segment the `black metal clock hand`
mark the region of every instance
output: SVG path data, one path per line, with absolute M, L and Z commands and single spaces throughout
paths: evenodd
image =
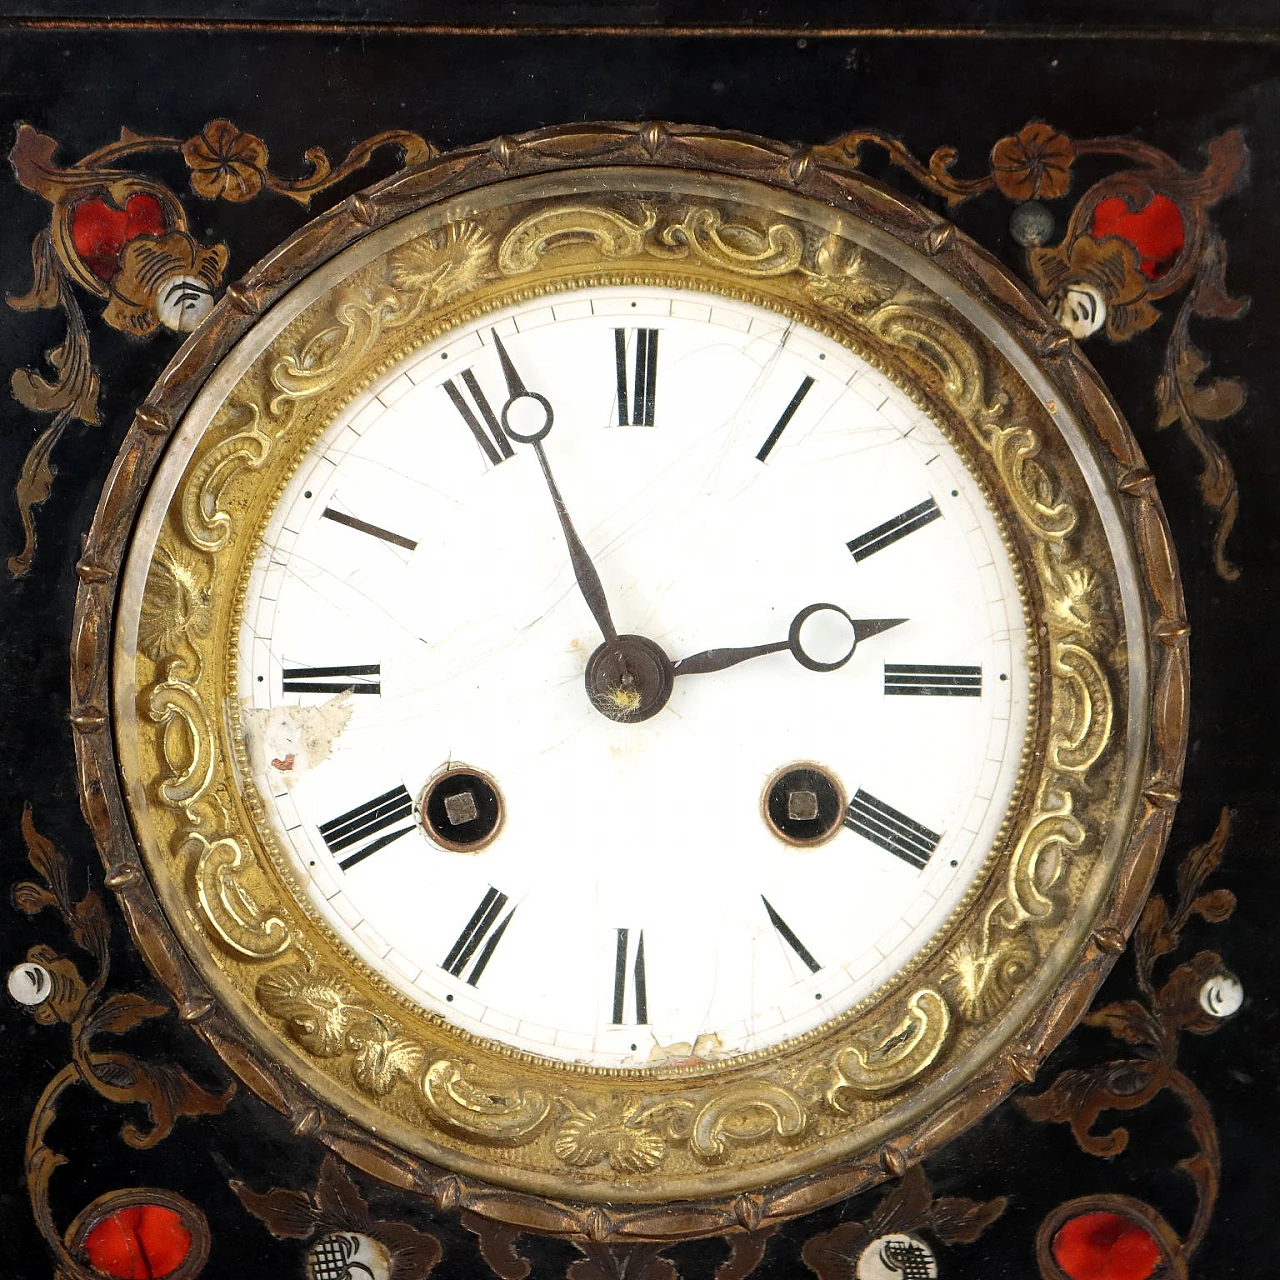
M 491 330 L 509 393 L 500 415 L 502 428 L 513 441 L 531 445 L 540 465 L 560 521 L 578 586 L 605 640 L 616 641 L 618 634 L 613 623 L 600 577 L 573 525 L 548 463 L 542 443 L 554 422 L 554 410 L 545 396 L 527 389 L 498 334 Z M 519 431 L 511 425 L 511 412 L 519 406 L 519 416 L 524 417 L 535 404 L 540 410 L 545 420 L 532 431 Z M 520 406 L 522 401 L 533 402 L 528 406 Z
M 840 607 L 829 603 L 817 603 L 805 607 L 793 619 L 787 639 L 756 646 L 739 648 L 713 648 L 696 653 L 674 663 L 674 675 L 697 674 L 717 672 L 754 658 L 788 650 L 803 667 L 820 672 L 830 672 L 844 666 L 852 657 L 859 643 L 872 636 L 902 624 L 909 619 L 854 619 Z M 805 652 L 800 639 L 801 628 L 810 617 L 821 611 L 832 611 L 844 617 L 853 629 L 853 643 L 846 654 L 833 662 L 821 662 Z

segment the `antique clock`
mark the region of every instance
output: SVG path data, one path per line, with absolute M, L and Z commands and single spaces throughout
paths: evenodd
M 946 220 L 813 151 L 711 130 L 655 125 L 566 126 L 439 156 L 342 202 L 229 288 L 141 406 L 101 501 L 81 566 L 73 672 L 83 803 L 137 942 L 189 1021 L 250 1087 L 359 1167 L 449 1205 L 547 1232 L 668 1240 L 803 1213 L 904 1168 L 995 1105 L 1076 1022 L 1131 929 L 1167 835 L 1185 744 L 1186 644 L 1178 582 L 1159 502 L 1132 437 L 1066 330 Z

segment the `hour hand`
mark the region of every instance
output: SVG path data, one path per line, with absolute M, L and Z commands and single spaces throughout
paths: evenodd
M 827 603 L 817 603 L 800 610 L 792 621 L 787 639 L 758 646 L 739 648 L 713 648 L 688 656 L 674 664 L 674 675 L 714 673 L 754 658 L 788 650 L 801 665 L 812 671 L 829 672 L 841 668 L 851 659 L 859 642 L 904 623 L 908 619 L 854 619 L 841 607 Z M 805 625 L 814 617 L 826 613 L 836 615 L 827 622 L 843 619 L 845 632 L 848 638 L 847 649 L 841 653 L 837 647 L 835 658 L 821 658 L 806 650 L 804 640 Z

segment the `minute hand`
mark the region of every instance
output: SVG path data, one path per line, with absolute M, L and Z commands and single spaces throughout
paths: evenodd
M 809 669 L 822 672 L 833 671 L 845 665 L 863 640 L 904 623 L 908 619 L 853 619 L 839 606 L 822 603 L 808 606 L 797 614 L 790 628 L 788 639 L 756 646 L 737 648 L 713 648 L 690 655 L 674 664 L 674 675 L 701 674 L 717 672 L 754 658 L 789 650 L 799 663 Z M 832 611 L 844 617 L 852 628 L 853 642 L 846 654 L 834 661 L 823 662 L 811 657 L 802 646 L 800 636 L 802 626 L 812 615 L 822 611 Z
M 531 445 L 539 463 L 561 524 L 574 574 L 580 590 L 605 640 L 616 640 L 618 634 L 611 617 L 602 582 L 581 540 L 577 534 L 550 468 L 542 443 L 554 420 L 554 412 L 547 398 L 526 388 L 496 330 L 491 331 L 508 390 L 508 398 L 501 411 L 501 424 L 507 435 L 519 443 Z M 531 401 L 539 407 L 544 420 L 533 432 L 521 432 L 513 428 L 510 422 L 511 411 L 522 400 Z

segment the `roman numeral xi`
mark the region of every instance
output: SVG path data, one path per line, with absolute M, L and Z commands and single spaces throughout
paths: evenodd
M 334 856 L 348 849 L 354 850 L 338 862 L 344 871 L 413 830 L 413 802 L 405 787 L 401 785 L 356 807 L 321 825 L 318 830 Z
M 628 346 L 628 331 L 624 328 L 614 328 L 617 395 L 618 425 L 654 426 L 657 360 L 659 330 L 655 329 L 633 329 L 634 388 L 629 393 L 627 364 Z
M 465 369 L 456 378 L 447 379 L 442 385 L 444 390 L 467 426 L 488 461 L 495 466 L 513 456 L 514 451 L 488 399 L 471 369 Z M 463 389 L 471 396 L 469 403 Z M 460 389 L 458 379 L 463 383 Z

